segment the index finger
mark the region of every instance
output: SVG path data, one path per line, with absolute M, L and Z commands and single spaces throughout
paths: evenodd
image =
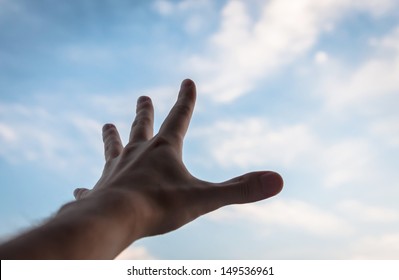
M 187 131 L 191 118 L 194 109 L 196 97 L 196 89 L 195 84 L 191 79 L 187 79 L 182 82 L 177 101 L 171 110 L 169 114 L 163 123 L 159 131 L 159 135 L 176 141 L 180 144 L 182 144 L 183 139 Z

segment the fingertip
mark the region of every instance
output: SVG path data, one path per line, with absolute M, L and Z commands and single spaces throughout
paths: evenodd
M 104 124 L 102 129 L 103 131 L 104 132 L 112 128 L 116 128 L 114 124 L 110 123 L 105 123 L 107 124 Z
M 76 200 L 78 199 L 78 195 L 80 191 L 80 188 L 76 188 L 73 192 L 73 194 Z
M 187 89 L 195 86 L 194 80 L 193 82 L 192 80 L 187 78 L 188 79 L 184 79 L 181 84 L 181 89 Z
M 265 196 L 268 197 L 274 196 L 281 192 L 283 188 L 284 182 L 282 176 L 275 172 L 269 171 L 260 176 L 260 180 L 262 185 L 262 189 Z
M 151 98 L 147 96 L 140 96 L 137 101 L 137 105 L 147 102 L 150 102 L 151 100 Z
M 195 103 L 196 97 L 196 87 L 194 81 L 193 81 L 190 79 L 186 79 L 182 81 L 181 86 L 178 97 L 178 99 L 183 100 L 184 100 Z
M 73 193 L 74 196 L 76 200 L 81 199 L 84 193 L 85 193 L 89 190 L 85 188 L 76 188 Z

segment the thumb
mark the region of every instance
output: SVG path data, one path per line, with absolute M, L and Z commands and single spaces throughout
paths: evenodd
M 216 198 L 219 202 L 221 207 L 230 204 L 240 204 L 253 202 L 265 199 L 276 195 L 283 189 L 283 179 L 279 174 L 271 171 L 263 171 L 259 172 L 253 172 L 240 176 L 219 184 L 219 186 L 214 189 Z
M 76 200 L 82 199 L 84 197 L 90 192 L 90 190 L 85 188 L 76 188 L 73 193 L 74 196 Z

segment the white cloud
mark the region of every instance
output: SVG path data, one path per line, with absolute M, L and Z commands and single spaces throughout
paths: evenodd
M 60 141 L 55 140 L 53 135 L 44 130 L 41 122 L 45 120 L 52 122 L 51 118 L 48 112 L 39 107 L 29 107 L 19 104 L 0 104 L 0 114 L 3 120 L 2 129 L 2 135 L 8 136 L 0 138 L 0 154 L 13 162 L 21 160 L 26 160 L 30 161 L 35 160 L 41 160 L 45 158 L 54 160 L 54 153 L 61 145 L 65 144 L 65 140 L 59 139 Z
M 327 53 L 323 51 L 319 51 L 315 53 L 314 59 L 315 63 L 321 65 L 326 63 L 327 62 L 328 62 L 329 57 Z
M 1 123 L 0 124 L 0 139 L 2 139 L 2 141 L 9 143 L 15 141 L 17 138 L 16 134 L 12 128 L 5 124 Z
M 131 245 L 119 254 L 116 258 L 118 260 L 151 260 L 155 259 L 148 251 L 144 246 L 139 246 Z
M 365 63 L 348 78 L 341 81 L 334 80 L 329 83 L 326 88 L 328 106 L 335 110 L 340 110 L 344 109 L 349 105 L 360 105 L 382 97 L 388 94 L 397 94 L 399 87 L 399 82 L 396 80 L 399 75 L 399 63 L 398 56 L 387 60 L 381 59 L 371 59 Z
M 209 215 L 210 219 L 215 219 L 222 221 L 234 220 L 235 223 L 239 219 L 249 221 L 258 228 L 263 228 L 270 232 L 279 228 L 286 230 L 293 230 L 311 235 L 328 237 L 335 236 L 344 236 L 351 235 L 354 231 L 351 225 L 341 218 L 336 215 L 304 201 L 283 199 L 280 199 L 265 203 L 241 205 L 234 205 L 219 210 Z
M 168 17 L 173 16 L 174 18 L 179 17 L 183 18 L 183 26 L 185 31 L 189 34 L 194 34 L 202 30 L 206 26 L 208 25 L 209 18 L 212 12 L 213 8 L 213 2 L 209 0 L 185 0 L 176 2 L 164 0 L 159 0 L 154 2 L 153 7 L 156 12 L 163 16 Z
M 377 168 L 374 168 L 373 163 L 373 148 L 368 144 L 367 140 L 361 139 L 345 139 L 333 144 L 319 150 L 319 156 L 317 161 L 315 162 L 322 167 L 324 176 L 324 182 L 327 187 L 333 187 L 342 185 L 348 183 L 363 183 L 373 181 Z
M 198 15 L 193 15 L 195 16 L 191 16 L 187 21 L 185 25 L 185 30 L 190 34 L 194 34 L 201 30 L 205 23 L 204 22 L 204 18 Z
M 136 98 L 141 94 L 151 96 L 156 110 L 156 125 L 166 116 L 177 97 L 178 87 L 156 87 L 143 90 L 134 90 L 134 94 L 130 91 L 109 95 L 104 94 L 100 95 L 78 95 L 78 99 L 74 96 L 60 94 L 53 100 L 50 95 L 43 94 L 32 97 L 30 104 L 0 102 L 0 156 L 13 163 L 27 162 L 36 162 L 41 165 L 56 169 L 63 170 L 66 166 L 79 168 L 83 166 L 97 173 L 103 162 L 93 163 L 93 158 L 98 159 L 103 153 L 103 145 L 101 137 L 103 122 L 110 122 L 116 124 L 122 139 L 126 143 L 135 114 Z M 79 102 L 79 108 L 76 108 L 76 102 Z
M 220 121 L 204 129 L 199 129 L 193 132 L 194 135 L 202 135 L 210 142 L 208 146 L 213 157 L 220 165 L 227 167 L 235 166 L 244 167 L 255 167 L 270 164 L 290 165 L 299 160 L 315 145 L 312 133 L 306 125 L 300 124 L 289 126 L 274 127 L 266 120 L 259 118 L 251 118 L 238 121 Z
M 392 147 L 396 148 L 399 147 L 399 116 L 395 117 L 394 117 L 377 120 L 373 121 L 370 125 L 370 130 L 371 134 L 380 138 L 383 143 L 387 144 Z
M 397 260 L 399 257 L 399 233 L 387 233 L 377 236 L 370 236 L 364 237 L 354 243 L 350 248 L 351 252 L 350 253 L 353 259 L 393 259 Z
M 396 52 L 396 55 L 399 55 L 398 53 L 399 51 L 399 26 L 398 26 L 389 34 L 383 38 L 374 40 L 373 43 L 376 46 L 378 46 L 385 50 L 390 50 L 390 49 Z
M 174 1 L 162 0 L 158 0 L 154 2 L 153 7 L 159 14 L 166 16 L 172 15 L 173 13 L 182 12 L 194 12 L 203 10 L 212 7 L 212 1 L 208 0 L 190 0 Z
M 23 104 L 13 103 L 2 103 L 0 106 L 0 116 L 3 121 L 0 125 L 0 155 L 12 163 L 18 163 L 26 161 L 31 162 L 35 162 L 41 165 L 54 169 L 62 170 L 67 167 L 69 168 L 73 166 L 78 167 L 90 160 L 92 153 L 97 153 L 102 152 L 101 133 L 101 124 L 94 120 L 83 116 L 78 116 L 71 112 L 65 115 L 60 110 L 56 113 L 49 109 L 38 105 L 28 106 Z M 81 150 L 86 151 L 81 154 Z M 96 165 L 90 164 L 91 167 Z
M 353 8 L 368 11 L 371 15 L 376 16 L 381 16 L 387 12 L 388 11 L 395 8 L 395 5 L 397 8 L 397 2 L 394 0 L 354 0 L 350 1 L 346 1 L 349 5 L 353 6 Z
M 374 180 L 373 175 L 377 169 L 374 165 L 374 152 L 367 139 L 359 138 L 342 138 L 332 142 L 328 139 L 324 139 L 316 133 L 313 127 L 301 123 L 288 125 L 280 124 L 279 126 L 271 125 L 267 120 L 259 118 L 249 118 L 240 120 L 219 121 L 204 128 L 198 128 L 191 133 L 196 137 L 200 137 L 216 163 L 225 168 L 237 167 L 245 169 L 250 168 L 264 168 L 268 166 L 289 168 L 308 172 L 319 175 L 325 187 L 335 187 L 350 183 L 362 183 Z
M 72 125 L 73 128 L 79 131 L 79 135 L 83 136 L 84 141 L 83 143 L 86 147 L 86 151 L 88 148 L 98 154 L 101 154 L 103 151 L 103 143 L 101 138 L 102 132 L 102 128 L 103 124 L 98 121 L 88 117 L 80 115 L 70 114 L 72 115 L 68 115 L 67 120 L 68 125 Z
M 172 14 L 172 13 L 174 9 L 174 5 L 170 1 L 164 0 L 158 0 L 154 2 L 153 6 L 156 11 L 160 14 L 166 16 Z
M 378 206 L 370 206 L 354 200 L 347 200 L 339 203 L 338 207 L 347 217 L 351 217 L 358 221 L 369 223 L 397 223 L 399 220 L 399 213 L 397 210 L 389 209 L 384 207 Z
M 320 90 L 324 95 L 328 109 L 333 112 L 341 112 L 345 109 L 355 107 L 362 108 L 366 112 L 374 112 L 375 108 L 376 102 L 388 96 L 399 96 L 399 82 L 397 78 L 399 75 L 399 28 L 395 28 L 391 33 L 380 39 L 373 38 L 370 45 L 374 46 L 374 53 L 367 58 L 361 65 L 350 71 L 346 70 L 354 67 L 343 63 L 335 69 L 325 73 L 323 84 Z
M 327 0 L 322 1 L 314 0 L 300 0 L 296 1 L 284 0 L 279 0 L 252 2 L 259 14 L 259 18 L 254 21 L 250 15 L 249 2 L 231 0 L 226 4 L 221 13 L 220 27 L 210 38 L 205 52 L 191 57 L 187 69 L 193 71 L 202 84 L 202 90 L 214 100 L 221 102 L 229 102 L 253 89 L 260 80 L 266 79 L 270 73 L 274 72 L 282 66 L 293 61 L 311 49 L 317 41 L 318 36 L 350 11 L 357 10 L 363 10 L 367 12 L 381 14 L 389 10 L 395 2 L 388 0 L 382 2 L 376 10 L 376 0 L 361 1 Z

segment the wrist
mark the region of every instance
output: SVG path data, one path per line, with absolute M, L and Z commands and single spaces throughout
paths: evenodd
M 123 191 L 112 189 L 103 189 L 92 193 L 86 197 L 77 201 L 66 204 L 58 212 L 53 222 L 58 224 L 61 223 L 64 227 L 65 231 L 73 235 L 78 235 L 86 247 L 89 247 L 85 242 L 93 243 L 92 250 L 102 250 L 108 254 L 97 252 L 93 252 L 93 256 L 106 256 L 106 258 L 114 257 L 133 242 L 141 237 L 140 229 L 140 225 L 137 225 L 137 212 L 131 197 Z

